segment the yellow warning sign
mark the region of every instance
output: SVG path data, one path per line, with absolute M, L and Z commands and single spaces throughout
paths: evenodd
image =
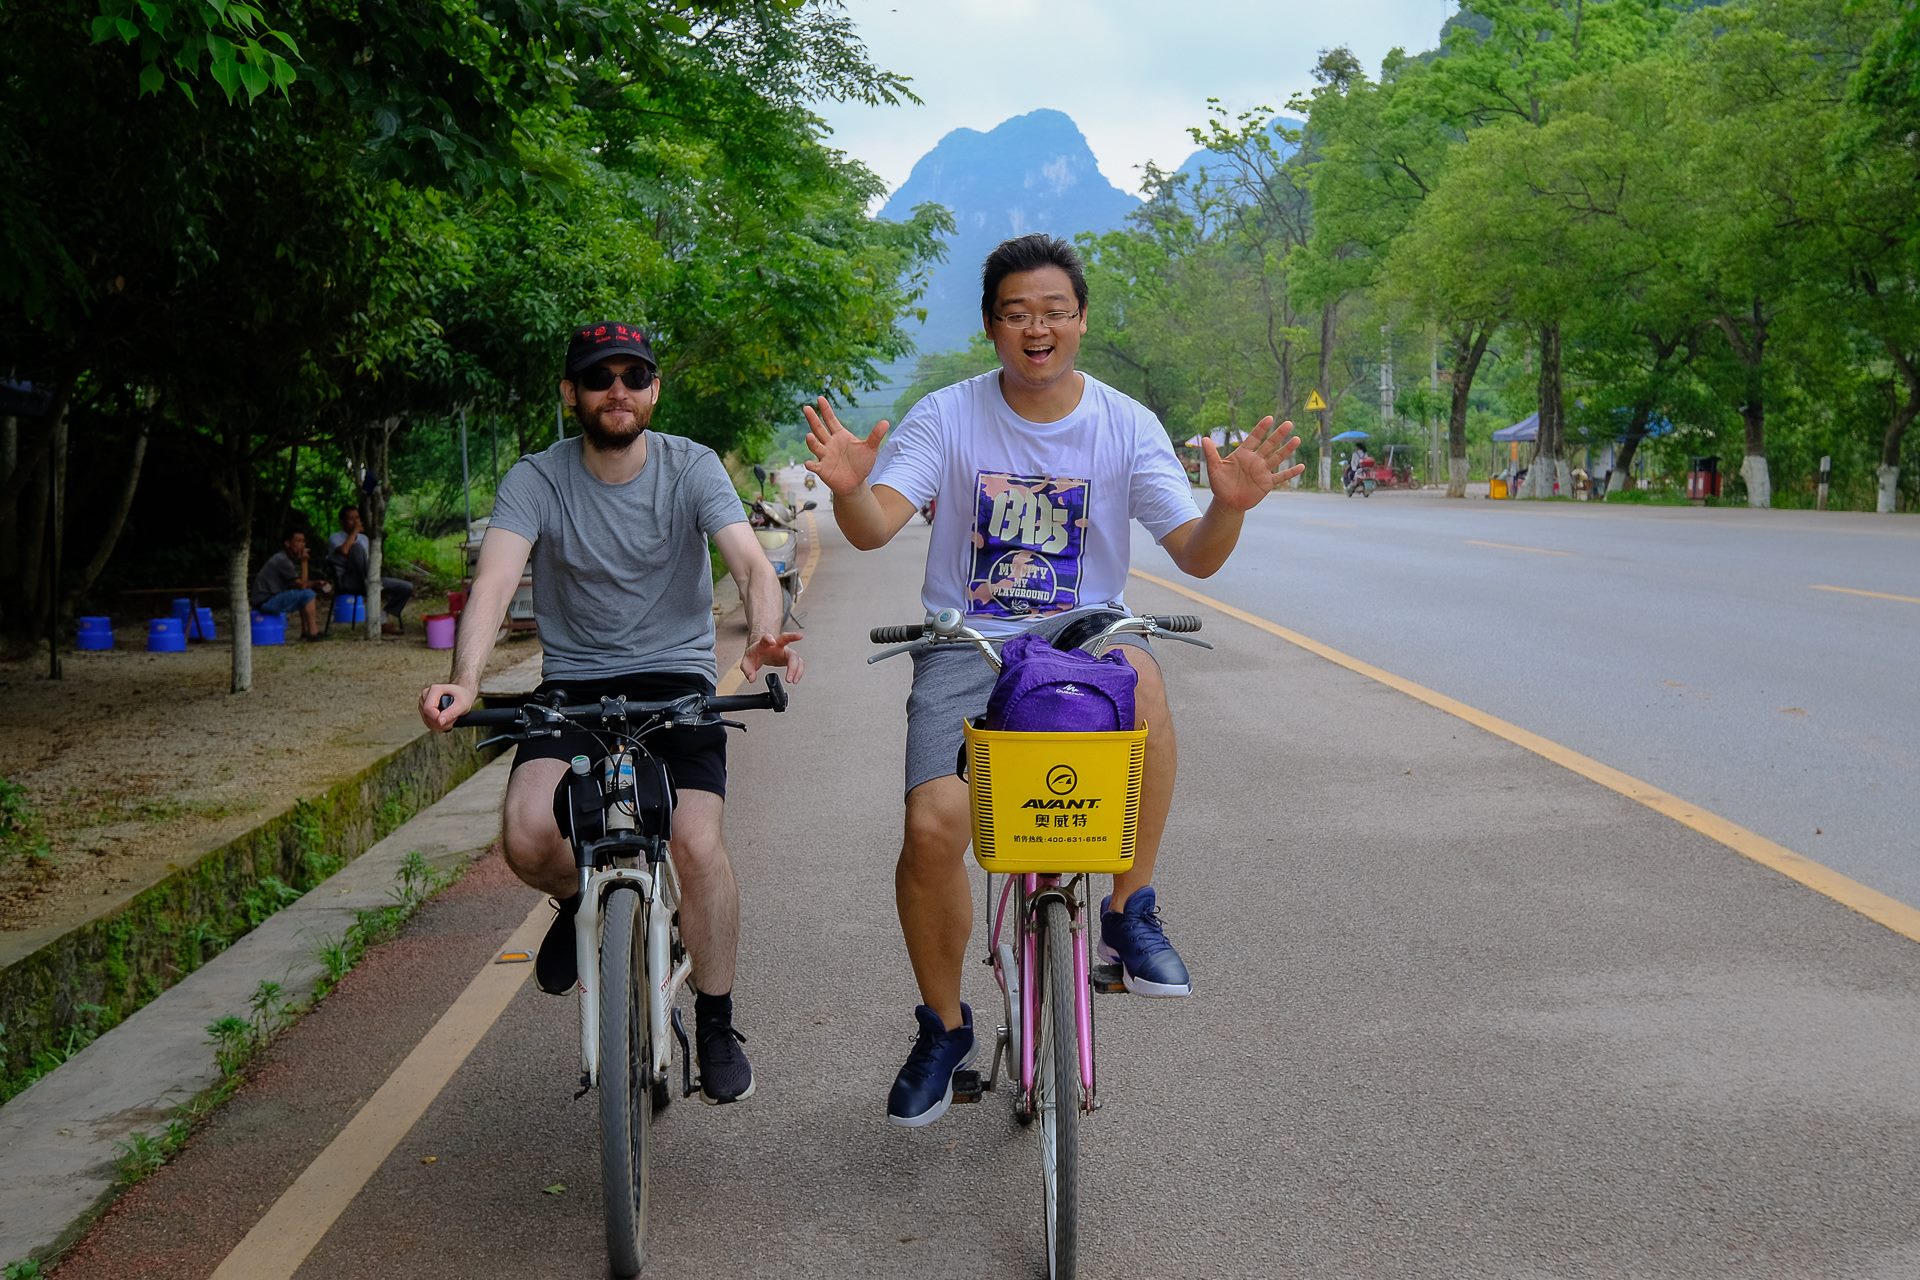
M 1327 403 L 1317 389 L 1311 392 L 1305 407 L 1307 411 L 1321 411 L 1328 408 Z

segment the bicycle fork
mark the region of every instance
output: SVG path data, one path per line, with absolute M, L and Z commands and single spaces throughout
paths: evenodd
M 1057 878 L 1026 874 L 1007 877 L 990 934 L 988 963 L 992 965 L 1014 1025 L 998 1027 L 988 1078 L 980 1087 L 990 1091 L 997 1087 L 1003 1061 L 1010 1081 L 1017 1071 L 1022 1102 L 1032 1098 L 1035 1080 L 1035 1051 L 1041 1014 L 1039 990 L 1040 961 L 1038 931 L 1034 926 L 1042 896 L 1060 898 L 1069 905 L 1074 978 L 1074 1005 L 1082 1111 L 1090 1113 L 1098 1108 L 1094 1052 L 1090 946 L 1086 913 L 1071 890 L 1059 891 Z M 1009 903 L 1013 898 L 1017 880 L 1020 891 L 1016 914 L 1019 924 L 1015 940 L 1005 937 Z

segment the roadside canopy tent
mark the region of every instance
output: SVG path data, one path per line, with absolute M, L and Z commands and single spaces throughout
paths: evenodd
M 1537 411 L 1521 421 L 1493 432 L 1491 438 L 1495 442 L 1503 443 L 1514 442 L 1531 442 L 1537 440 L 1539 429 L 1539 416 Z

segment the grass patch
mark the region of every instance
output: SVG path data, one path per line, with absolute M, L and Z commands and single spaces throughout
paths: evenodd
M 388 904 L 359 912 L 343 939 L 323 945 L 318 955 L 324 971 L 309 1002 L 291 1000 L 279 982 L 260 981 L 244 1014 L 227 1014 L 205 1028 L 220 1074 L 220 1080 L 174 1112 L 158 1130 L 136 1133 L 116 1146 L 116 1167 L 120 1183 L 130 1186 L 157 1171 L 185 1144 L 195 1130 L 243 1083 L 245 1069 L 276 1036 L 327 995 L 372 946 L 391 939 L 420 907 L 455 878 L 456 872 L 432 868 L 417 850 L 406 855 L 397 871 Z M 39 1276 L 37 1269 L 22 1275 Z M 13 1280 L 11 1268 L 4 1280 Z
M 18 858 L 24 858 L 29 865 L 38 867 L 52 855 L 42 819 L 30 802 L 24 787 L 0 776 L 0 866 Z

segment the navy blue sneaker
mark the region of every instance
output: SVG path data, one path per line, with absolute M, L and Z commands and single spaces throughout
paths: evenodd
M 949 1032 L 939 1016 L 925 1004 L 916 1007 L 915 1014 L 920 1030 L 911 1053 L 899 1073 L 889 1095 L 888 1118 L 892 1124 L 908 1127 L 923 1127 L 942 1117 L 952 1102 L 954 1073 L 968 1065 L 974 1045 L 973 1019 L 970 1007 L 962 1002 L 963 1026 Z
M 575 919 L 582 899 L 578 892 L 567 898 L 554 900 L 557 913 L 542 941 L 536 955 L 535 972 L 537 985 L 546 993 L 560 995 L 570 994 L 578 984 L 577 960 L 575 942 Z
M 1159 919 L 1152 886 L 1144 886 L 1129 896 L 1123 913 L 1109 910 L 1111 897 L 1101 900 L 1101 959 L 1121 965 L 1123 982 L 1129 993 L 1146 996 L 1175 997 L 1191 995 L 1191 980 L 1185 964 L 1167 939 Z

